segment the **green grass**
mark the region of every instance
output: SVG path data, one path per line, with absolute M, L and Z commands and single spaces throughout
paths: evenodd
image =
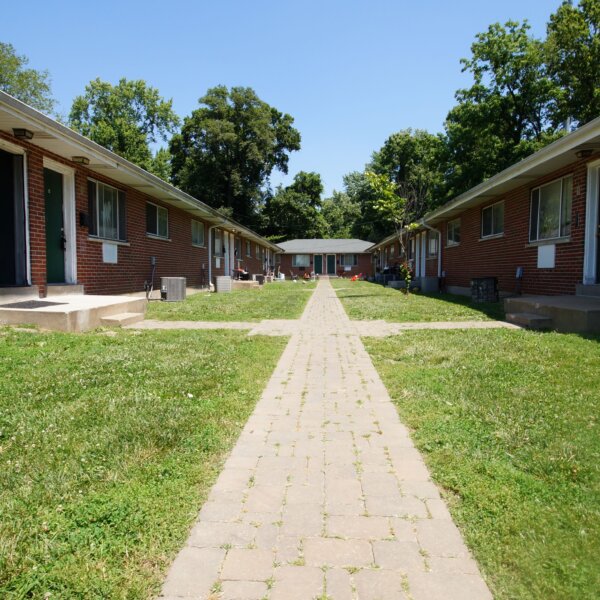
M 500 330 L 412 332 L 382 340 L 366 337 L 366 345 L 398 409 L 401 418 L 412 430 L 416 446 L 422 451 L 436 481 L 444 487 L 453 514 L 482 569 L 496 599 L 597 599 L 600 588 L 600 391 L 600 339 L 587 339 L 574 335 Z
M 99 333 L 80 335 L 13 331 L 0 328 L 0 597 L 5 599 L 50 597 L 63 599 L 150 598 L 157 594 L 168 565 L 184 542 L 201 503 L 217 475 L 226 451 L 232 446 L 254 406 L 284 346 L 285 338 L 246 337 L 245 333 L 197 331 L 119 332 L 113 337 Z
M 391 322 L 456 321 L 475 320 L 504 319 L 503 303 L 472 303 L 469 297 L 449 294 L 424 294 L 416 292 L 406 294 L 401 291 L 364 281 L 352 282 L 346 279 L 332 280 L 331 281 L 350 319 L 357 320 L 372 320 L 379 319 Z
M 283 281 L 270 283 L 258 288 L 233 291 L 229 293 L 212 293 L 202 292 L 189 297 L 183 302 L 168 303 L 164 302 L 150 302 L 146 316 L 147 319 L 204 321 L 239 321 L 256 322 L 266 319 L 296 319 L 300 317 L 309 298 L 316 285 L 315 283 Z

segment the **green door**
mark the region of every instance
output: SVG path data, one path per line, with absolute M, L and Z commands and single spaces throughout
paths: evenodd
M 45 216 L 47 279 L 47 283 L 65 283 L 65 244 L 63 214 L 63 179 L 61 174 L 48 169 L 44 169 L 45 201 Z
M 327 255 L 327 274 L 331 275 L 335 275 L 336 273 L 335 267 L 336 263 L 336 257 L 333 253 L 332 255 Z
M 314 270 L 315 274 L 320 275 L 318 274 L 323 274 L 323 256 L 321 255 L 314 255 Z

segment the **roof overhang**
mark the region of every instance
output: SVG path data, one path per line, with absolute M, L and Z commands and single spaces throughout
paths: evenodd
M 575 131 L 561 138 L 464 193 L 448 203 L 424 216 L 421 222 L 430 225 L 458 216 L 465 209 L 492 202 L 509 192 L 580 160 L 576 153 L 589 151 L 596 154 L 600 149 L 600 116 Z
M 182 210 L 213 225 L 218 225 L 230 231 L 239 233 L 276 251 L 280 250 L 277 246 L 256 233 L 222 214 L 220 212 L 132 163 L 9 95 L 0 91 L 0 131 L 13 135 L 13 129 L 24 128 L 33 132 L 33 138 L 27 142 L 72 162 L 72 156 L 83 157 L 89 160 L 86 169 L 106 177 L 124 186 L 135 189 L 166 204 Z

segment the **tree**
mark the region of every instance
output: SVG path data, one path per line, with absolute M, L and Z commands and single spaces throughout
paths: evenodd
M 299 238 L 319 238 L 323 237 L 326 227 L 321 211 L 321 195 L 323 188 L 320 175 L 313 173 L 299 172 L 290 186 L 285 187 L 279 186 L 275 194 L 267 199 L 262 216 L 266 222 L 266 234 L 278 241 Z
M 444 169 L 446 161 L 446 149 L 443 136 L 431 134 L 423 130 L 415 130 L 407 129 L 393 134 L 386 140 L 382 148 L 374 154 L 368 169 L 373 172 L 386 175 L 399 189 L 400 195 L 411 199 L 411 210 L 415 217 L 419 217 L 439 204 L 443 196 L 442 192 L 444 180 Z
M 371 172 L 366 172 L 366 176 L 376 196 L 375 208 L 385 219 L 393 223 L 400 246 L 400 257 L 407 258 L 406 246 L 410 233 L 416 229 L 414 205 L 410 198 L 402 196 L 398 185 L 391 181 L 388 176 Z M 406 292 L 409 292 L 412 275 L 406 259 L 402 266 L 402 271 L 406 285 Z
M 47 70 L 41 71 L 25 67 L 29 61 L 25 56 L 17 55 L 15 48 L 10 44 L 0 42 L 0 89 L 44 113 L 51 113 L 56 105 L 51 93 L 50 78 Z
M 447 197 L 454 197 L 544 146 L 556 138 L 549 117 L 556 94 L 556 87 L 545 71 L 543 43 L 529 35 L 528 22 L 520 23 L 509 21 L 504 25 L 492 24 L 485 33 L 478 34 L 471 47 L 472 58 L 462 60 L 463 70 L 471 72 L 475 80 L 472 88 L 459 90 L 456 94 L 458 105 L 451 110 L 445 124 L 449 157 L 449 165 L 446 173 L 447 185 Z
M 353 237 L 374 242 L 377 242 L 394 231 L 393 223 L 386 220 L 375 207 L 376 195 L 365 173 L 356 171 L 345 175 L 343 179 L 345 192 L 349 198 L 350 202 L 358 206 L 359 211 L 359 215 L 357 219 L 353 224 L 351 229 Z
M 360 218 L 360 207 L 358 203 L 352 201 L 349 195 L 343 192 L 334 191 L 332 197 L 325 199 L 322 204 L 321 214 L 325 224 L 325 237 L 343 239 L 352 238 L 354 225 Z
M 73 103 L 69 117 L 69 125 L 75 130 L 126 159 L 162 177 L 169 176 L 167 155 L 160 150 L 153 156 L 150 145 L 161 139 L 165 141 L 176 129 L 179 124 L 179 119 L 172 109 L 172 100 L 165 101 L 156 89 L 147 85 L 143 80 L 129 80 L 122 78 L 116 86 L 96 78 L 86 88 L 84 95 L 76 97 Z
M 274 169 L 287 173 L 289 153 L 300 149 L 300 134 L 293 126 L 293 117 L 281 113 L 259 98 L 250 87 L 233 87 L 230 91 L 223 85 L 209 90 L 199 101 L 202 106 L 185 119 L 181 133 L 173 137 L 170 146 L 172 156 L 173 182 L 182 189 L 216 208 L 227 207 L 232 209 L 234 217 L 250 226 L 256 219 L 260 195 Z
M 550 18 L 547 28 L 546 53 L 549 74 L 560 90 L 557 103 L 553 114 L 553 121 L 555 125 L 573 118 L 578 125 L 585 123 L 600 115 L 600 0 L 582 0 L 577 7 L 565 1 Z

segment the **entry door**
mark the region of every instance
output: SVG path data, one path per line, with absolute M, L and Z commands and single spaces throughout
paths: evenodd
M 223 237 L 224 257 L 224 275 L 227 276 L 231 275 L 230 264 L 229 238 L 229 233 L 225 231 L 223 234 L 224 238 Z
M 328 254 L 327 257 L 327 274 L 331 275 L 335 275 L 336 259 L 336 255 L 334 254 Z
M 23 177 L 23 157 L 0 150 L 0 209 L 2 216 L 0 220 L 0 285 L 26 285 L 26 259 L 25 214 Z
M 314 255 L 314 270 L 315 274 L 320 275 L 318 274 L 323 274 L 323 255 Z
M 65 283 L 65 258 L 66 240 L 64 227 L 63 186 L 63 175 L 49 169 L 44 169 L 45 198 L 46 246 L 47 283 Z

